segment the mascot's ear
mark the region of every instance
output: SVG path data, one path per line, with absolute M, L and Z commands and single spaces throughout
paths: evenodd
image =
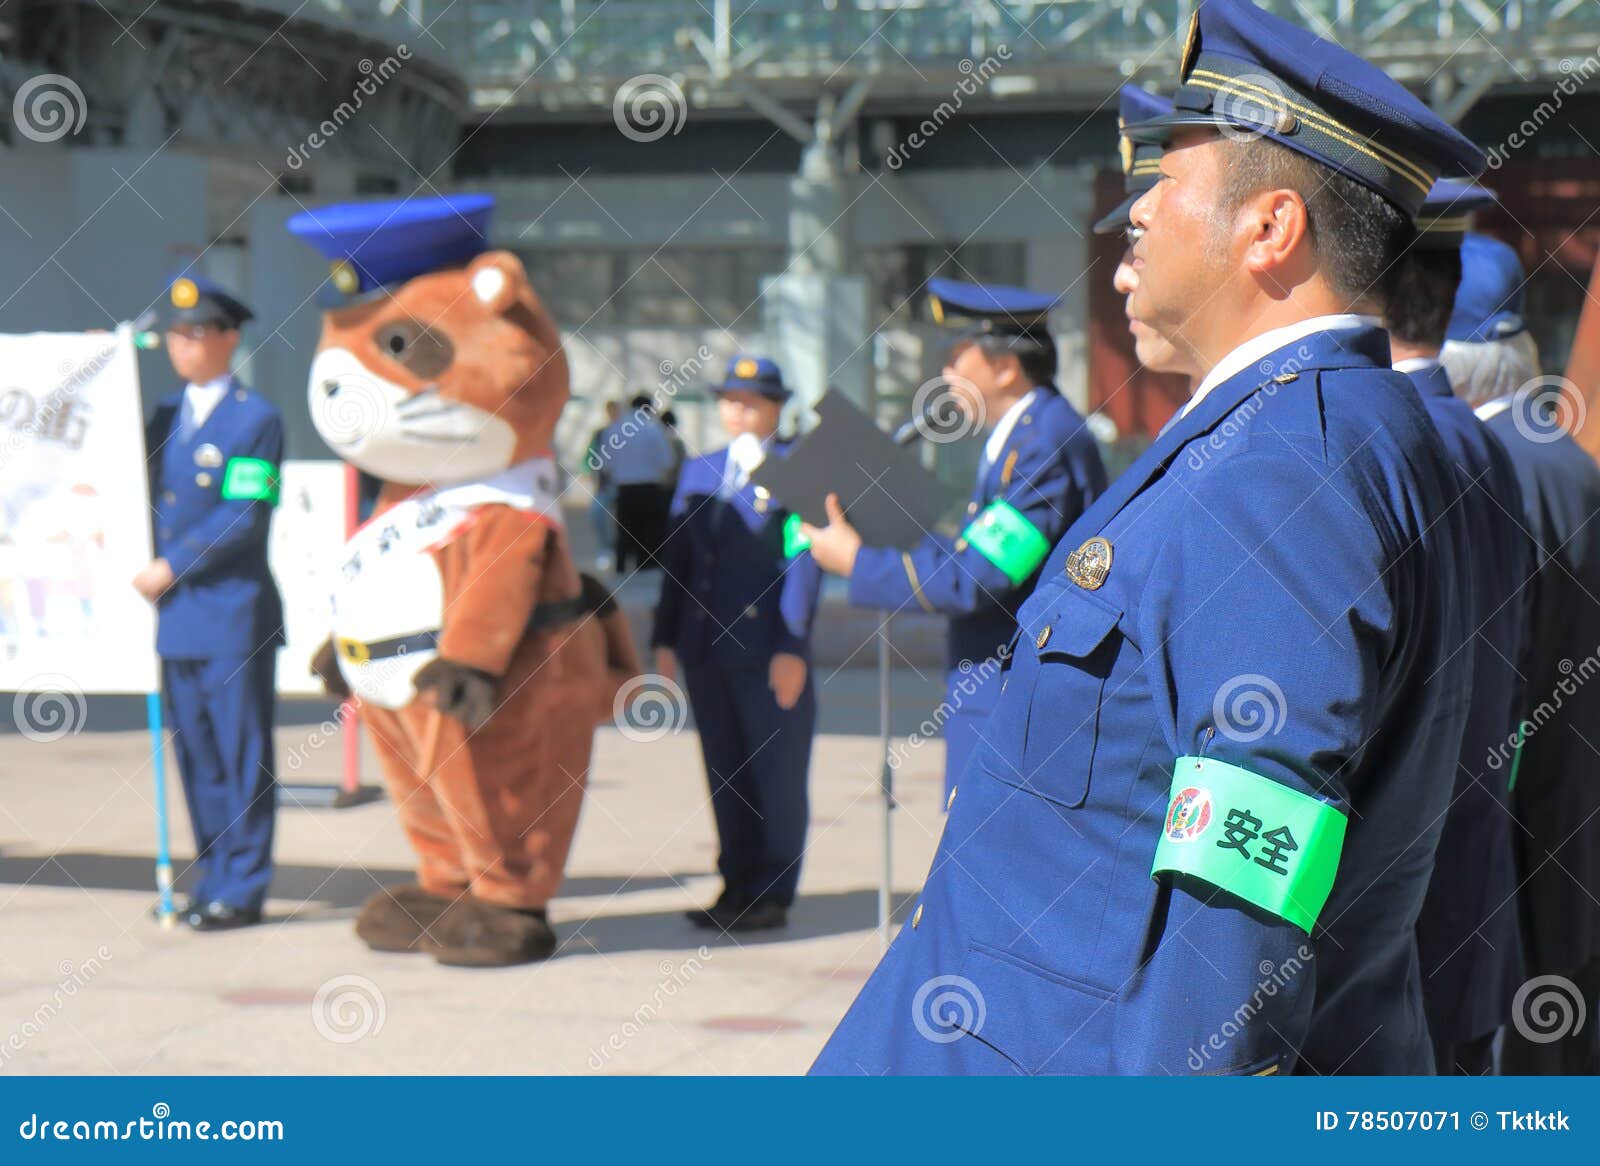
M 492 314 L 503 314 L 517 301 L 519 291 L 528 284 L 524 267 L 515 255 L 506 251 L 490 251 L 477 256 L 467 268 L 473 293 Z

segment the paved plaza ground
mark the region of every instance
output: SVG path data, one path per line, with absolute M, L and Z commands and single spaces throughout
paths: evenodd
M 562 942 L 558 957 L 539 966 L 487 971 L 444 969 L 427 957 L 371 954 L 351 933 L 356 908 L 378 885 L 410 878 L 409 854 L 387 800 L 341 810 L 284 806 L 278 817 L 277 871 L 265 926 L 220 936 L 161 930 L 151 918 L 154 844 L 148 737 L 142 730 L 78 732 L 53 741 L 0 737 L 0 1073 L 135 1074 L 507 1073 L 782 1074 L 804 1071 L 878 958 L 877 890 L 881 860 L 875 675 L 867 657 L 845 671 L 820 667 L 822 722 L 812 765 L 810 849 L 789 929 L 755 938 L 712 938 L 688 925 L 681 912 L 715 897 L 715 839 L 693 727 L 644 742 L 607 727 L 597 737 L 591 786 L 564 890 L 551 909 Z M 942 745 L 936 741 L 910 749 L 899 768 L 900 809 L 894 814 L 899 918 L 924 875 L 941 823 Z M 279 739 L 280 772 L 286 780 L 337 782 L 341 743 L 318 727 L 321 707 L 289 708 Z M 939 699 L 936 669 L 896 671 L 895 730 L 909 733 Z M 175 775 L 170 773 L 174 852 L 181 870 L 193 850 Z M 369 756 L 365 780 L 380 780 Z M 109 719 L 97 705 L 89 725 Z

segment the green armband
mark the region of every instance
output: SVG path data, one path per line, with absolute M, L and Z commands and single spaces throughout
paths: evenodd
M 1152 875 L 1165 871 L 1190 875 L 1225 890 L 1310 932 L 1332 889 L 1346 830 L 1347 817 L 1334 807 L 1280 783 L 1222 761 L 1189 756 L 1177 758 L 1168 809 L 1152 867 Z
M 1014 585 L 1021 585 L 1048 557 L 1051 547 L 1049 541 L 1027 517 L 1005 500 L 996 500 L 988 505 L 962 532 L 961 538 L 1006 575 Z
M 276 505 L 279 499 L 280 485 L 277 467 L 265 460 L 247 457 L 229 458 L 226 464 L 221 490 L 221 499 L 226 500 L 266 501 L 271 505 Z
M 791 513 L 784 522 L 782 529 L 783 537 L 783 552 L 786 559 L 793 559 L 811 546 L 811 540 L 803 535 L 800 530 L 802 520 L 799 514 Z

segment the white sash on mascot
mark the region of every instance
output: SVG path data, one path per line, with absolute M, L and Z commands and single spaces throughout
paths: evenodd
M 416 494 L 373 518 L 350 538 L 332 598 L 333 629 L 341 673 L 353 692 L 362 699 L 392 710 L 406 706 L 415 695 L 413 680 L 418 670 L 435 658 L 443 613 L 443 586 L 432 551 L 452 540 L 471 523 L 474 508 L 497 503 L 537 515 L 558 528 L 562 525 L 554 460 L 547 457 L 527 460 L 489 477 Z

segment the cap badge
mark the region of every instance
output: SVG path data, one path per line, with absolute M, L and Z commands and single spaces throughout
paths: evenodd
M 188 278 L 180 278 L 171 284 L 170 295 L 170 300 L 173 306 L 180 309 L 187 309 L 192 308 L 199 302 L 199 291 L 195 282 Z
M 734 376 L 744 379 L 754 378 L 758 374 L 759 366 L 754 359 L 744 358 L 737 361 L 734 368 Z
M 360 278 L 353 265 L 347 260 L 342 259 L 331 263 L 330 278 L 336 290 L 345 295 L 353 295 L 360 289 Z

